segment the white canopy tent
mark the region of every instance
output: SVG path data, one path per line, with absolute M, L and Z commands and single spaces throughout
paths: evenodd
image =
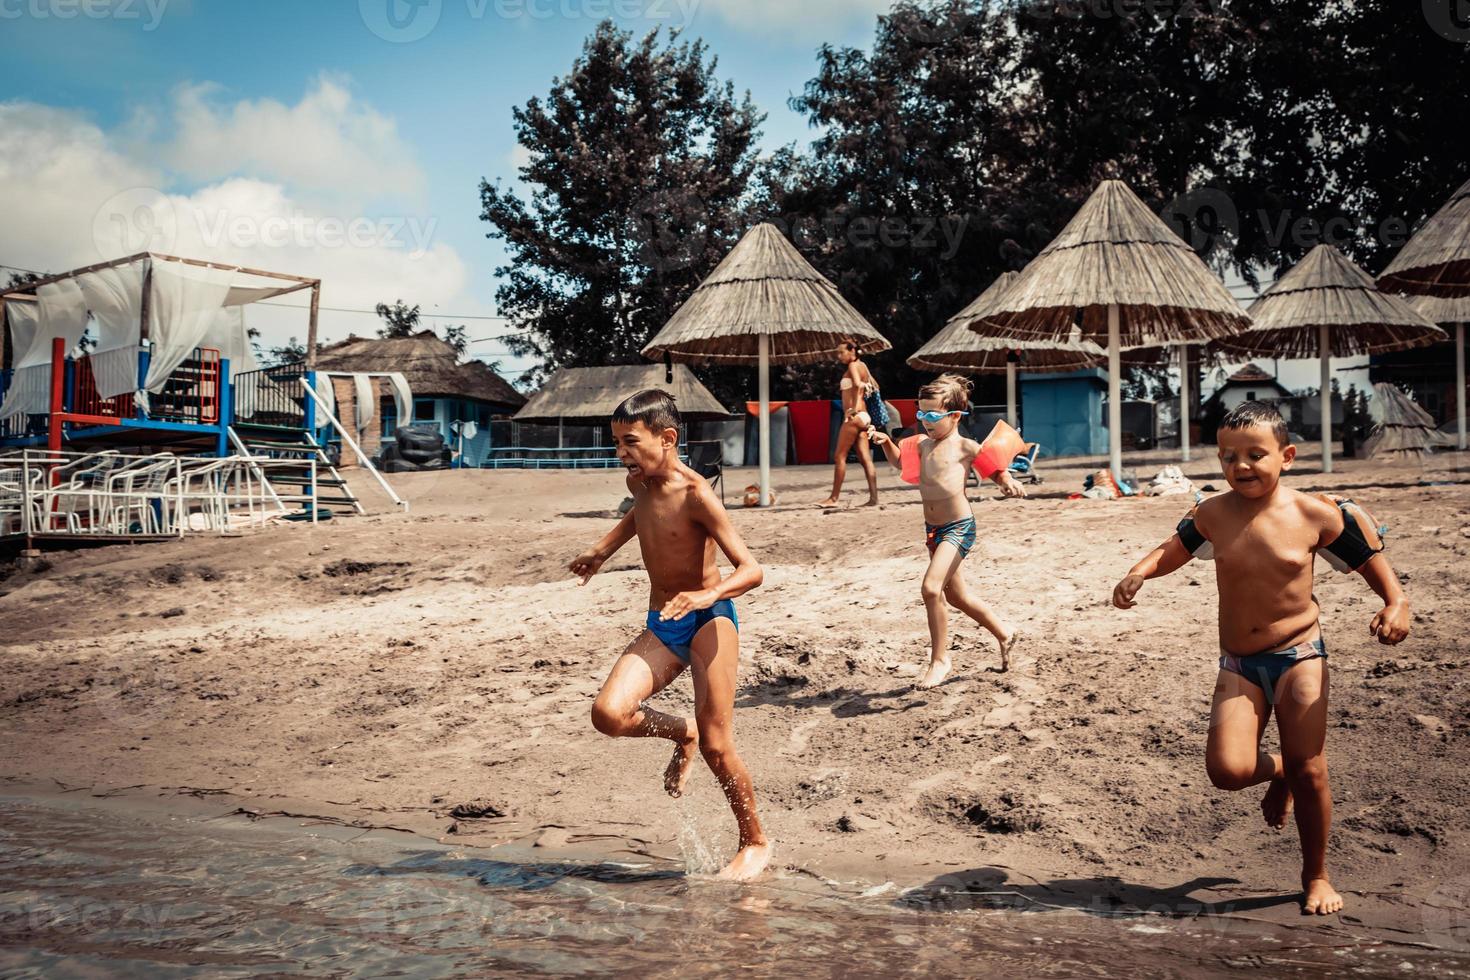
M 198 347 L 218 349 L 236 375 L 258 368 L 244 319 L 243 306 L 303 289 L 311 289 L 307 368 L 314 366 L 320 280 L 152 253 L 142 253 L 15 287 L 0 298 L 0 312 L 7 327 L 15 374 L 0 408 L 0 418 L 46 412 L 52 340 L 62 338 L 69 349 L 77 345 L 91 323 L 97 343 L 90 357 L 98 395 L 105 399 L 139 390 L 140 400 L 161 389 L 181 363 Z M 137 351 L 146 346 L 150 353 L 148 372 L 139 388 Z

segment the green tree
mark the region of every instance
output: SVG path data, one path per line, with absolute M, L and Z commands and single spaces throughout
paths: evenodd
M 394 304 L 378 303 L 375 308 L 375 312 L 383 322 L 383 326 L 378 329 L 379 338 L 398 338 L 411 336 L 420 331 L 420 305 L 409 306 L 401 299 L 397 299 Z
M 491 226 L 487 236 L 503 240 L 513 261 L 496 271 L 502 282 L 496 294 L 499 307 L 525 335 L 507 341 L 515 353 L 540 358 L 542 374 L 556 367 L 640 362 L 639 351 L 732 245 L 759 163 L 756 147 L 762 115 L 727 82 L 720 82 L 703 42 L 683 42 L 675 32 L 663 42 L 655 31 L 638 41 L 609 22 L 600 23 L 565 77 L 555 79 L 546 98 L 534 98 L 514 111 L 515 133 L 528 158 L 519 175 L 532 194 L 527 202 L 513 189 L 481 181 L 482 219 Z

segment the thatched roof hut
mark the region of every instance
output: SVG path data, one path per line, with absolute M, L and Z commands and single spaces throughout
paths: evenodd
M 1370 409 L 1376 423 L 1374 431 L 1364 445 L 1365 456 L 1370 459 L 1411 460 L 1422 462 L 1423 453 L 1438 447 L 1454 446 L 1454 441 L 1438 431 L 1433 417 L 1398 387 L 1389 383 L 1381 382 L 1374 385 Z
M 1449 297 L 1470 297 L 1470 181 L 1467 181 L 1437 213 L 1413 236 L 1379 277 L 1379 284 L 1384 290 Z
M 1249 307 L 1255 324 L 1246 332 L 1215 342 L 1221 350 L 1292 358 L 1320 356 L 1320 329 L 1327 326 L 1331 340 L 1330 356 L 1347 357 L 1413 348 L 1446 339 L 1446 334 L 1400 297 L 1380 291 L 1372 278 L 1332 245 L 1319 244 Z
M 563 422 L 569 424 L 605 424 L 618 404 L 636 392 L 652 388 L 662 389 L 672 395 L 684 421 L 703 421 L 729 419 L 731 414 L 683 363 L 672 365 L 673 382 L 666 382 L 666 370 L 660 365 L 646 364 L 559 369 L 514 417 L 517 422 Z
M 1195 252 L 1120 180 L 1105 180 L 1052 242 L 1026 267 L 982 329 L 986 333 L 994 327 L 1012 335 L 1066 338 L 1079 318 L 1083 336 L 1101 344 L 1107 341 L 1109 307 L 1118 307 L 1120 348 L 1124 349 L 1194 342 L 1228 336 L 1247 328 L 1251 319 Z
M 750 230 L 700 285 L 642 351 L 651 359 L 668 355 L 674 360 L 698 363 L 755 364 L 759 356 L 759 337 L 769 336 L 769 361 L 776 364 L 810 362 L 830 359 L 844 340 L 854 340 L 866 353 L 887 350 L 892 346 L 844 299 L 832 282 L 815 270 L 776 227 L 765 222 Z
M 1006 272 L 1001 275 L 977 298 L 947 321 L 944 328 L 906 360 L 915 369 L 937 371 L 959 371 L 963 373 L 995 373 L 1007 371 L 1013 354 L 1018 355 L 1020 364 L 1031 370 L 1067 371 L 1094 366 L 1106 358 L 1106 351 L 1081 337 L 1077 332 L 1065 339 L 1008 338 L 982 335 L 971 329 L 972 324 L 983 323 L 1007 289 L 1018 277 L 1018 273 Z
M 317 363 L 318 371 L 347 373 L 370 372 L 398 372 L 404 375 L 416 396 L 458 398 L 485 402 L 502 411 L 514 411 L 526 403 L 527 398 L 480 360 L 461 362 L 453 347 L 430 330 L 425 330 L 407 337 L 381 338 L 362 338 L 352 335 L 340 342 L 319 349 Z

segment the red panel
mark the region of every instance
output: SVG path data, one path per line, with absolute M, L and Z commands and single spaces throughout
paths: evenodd
M 898 410 L 904 427 L 914 426 L 917 421 L 917 399 L 902 399 L 884 398 L 888 403 Z
M 788 403 L 788 408 L 795 446 L 796 462 L 802 465 L 819 465 L 829 462 L 832 405 L 829 400 L 815 401 L 795 401 Z

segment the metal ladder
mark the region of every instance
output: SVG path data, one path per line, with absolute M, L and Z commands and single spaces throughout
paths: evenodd
M 296 442 L 262 439 L 250 437 L 242 439 L 231 426 L 229 436 L 238 453 L 245 457 L 281 460 L 302 460 L 301 472 L 282 472 L 280 467 L 271 467 L 269 474 L 257 468 L 256 473 L 278 504 L 299 503 L 303 509 L 326 504 L 350 505 L 354 512 L 361 515 L 367 513 L 360 501 L 352 492 L 347 482 L 310 432 L 300 432 L 301 440 Z M 318 473 L 325 472 L 326 476 L 317 476 L 314 480 L 310 465 L 306 465 L 312 458 L 316 461 Z M 313 483 L 318 492 L 312 494 Z

